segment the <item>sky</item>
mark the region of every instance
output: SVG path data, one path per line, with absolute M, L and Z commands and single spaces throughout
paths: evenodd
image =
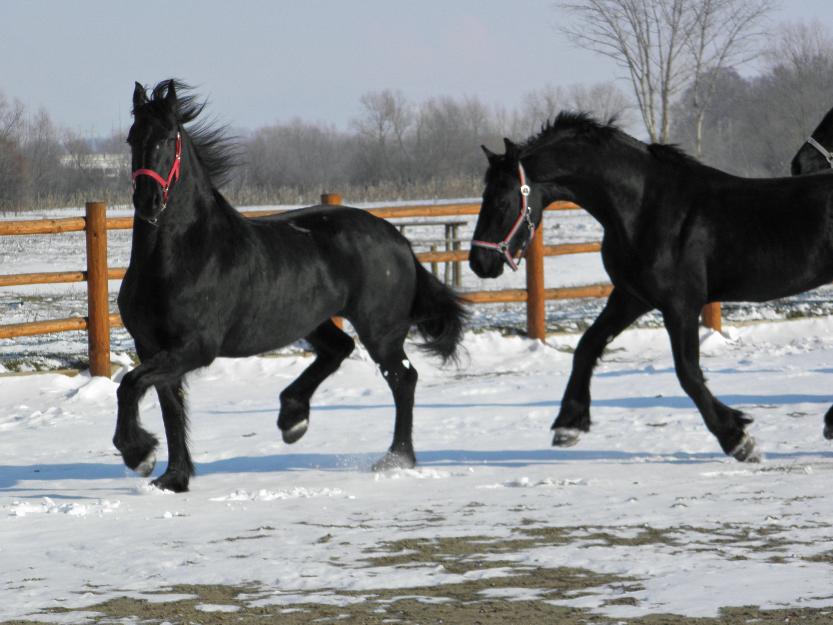
M 561 85 L 610 81 L 622 73 L 611 60 L 573 46 L 556 28 L 564 14 L 552 0 L 271 0 L 144 0 L 140 3 L 117 0 L 0 0 L 0 93 L 23 102 L 31 112 L 44 108 L 56 123 L 86 135 L 105 135 L 128 126 L 134 80 L 149 86 L 173 76 L 197 87 L 200 95 L 208 98 L 214 117 L 237 128 L 252 129 L 296 118 L 346 128 L 360 110 L 359 99 L 363 93 L 385 89 L 400 90 L 413 103 L 437 96 L 475 96 L 488 105 L 515 108 L 525 93 L 548 84 Z M 781 9 L 773 14 L 773 22 L 818 19 L 833 26 L 833 0 L 782 0 Z

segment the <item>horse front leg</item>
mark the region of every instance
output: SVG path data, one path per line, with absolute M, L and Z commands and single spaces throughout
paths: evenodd
M 199 350 L 192 348 L 158 352 L 124 376 L 117 391 L 118 408 L 117 425 L 113 443 L 120 452 L 126 465 L 144 476 L 149 475 L 155 464 L 155 451 L 159 441 L 139 425 L 138 403 L 151 385 L 163 389 L 169 387 L 175 390 L 187 372 L 210 363 L 211 359 L 202 356 Z M 175 449 L 174 457 L 184 448 L 187 455 L 187 445 L 184 429 L 184 420 L 174 415 L 184 414 L 184 407 L 180 410 L 175 399 L 164 390 L 161 396 L 169 448 Z M 187 477 L 183 484 L 180 479 L 175 485 L 177 490 L 187 490 Z M 173 425 L 176 419 L 181 420 L 183 431 L 180 438 L 177 434 L 179 429 Z
M 551 428 L 554 432 L 552 444 L 556 446 L 572 446 L 577 442 L 582 432 L 589 431 L 591 421 L 590 416 L 590 383 L 594 367 L 605 348 L 611 341 L 643 314 L 649 311 L 651 307 L 620 289 L 614 287 L 603 310 L 581 338 L 574 353 L 572 370 L 564 394 L 558 415 Z
M 715 398 L 707 388 L 699 362 L 699 338 L 698 333 L 699 305 L 681 310 L 672 309 L 663 312 L 664 322 L 670 338 L 676 373 L 683 389 L 695 403 L 707 427 L 716 437 L 724 452 L 740 461 L 758 462 L 762 459 L 754 439 L 745 432 L 745 426 L 752 421 L 737 410 L 731 409 Z
M 188 422 L 185 404 L 185 396 L 182 377 L 168 385 L 157 385 L 156 389 L 160 402 L 168 449 L 168 464 L 164 473 L 150 483 L 163 490 L 169 490 L 175 492 L 182 492 L 187 491 L 190 478 L 195 472 L 193 464 L 187 444 L 188 428 Z

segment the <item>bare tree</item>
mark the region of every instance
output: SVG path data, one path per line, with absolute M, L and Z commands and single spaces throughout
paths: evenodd
M 529 92 L 524 95 L 518 115 L 513 126 L 514 134 L 526 134 L 536 132 L 546 120 L 551 120 L 563 109 L 569 109 L 588 112 L 602 120 L 617 119 L 621 124 L 628 125 L 631 121 L 632 102 L 612 81 L 588 85 L 582 84 L 574 84 L 567 86 L 555 86 L 548 84 L 541 88 Z
M 577 45 L 611 58 L 624 69 L 631 84 L 640 113 L 651 141 L 668 142 L 670 133 L 672 99 L 707 66 L 720 60 L 724 69 L 743 44 L 752 41 L 751 33 L 761 17 L 767 13 L 773 0 L 564 0 L 557 5 L 573 15 L 576 21 L 562 26 L 561 30 Z M 732 16 L 732 22 L 719 21 Z
M 352 121 L 353 128 L 367 145 L 368 171 L 381 172 L 383 176 L 388 173 L 393 163 L 408 158 L 405 143 L 405 136 L 413 121 L 412 108 L 400 91 L 386 90 L 366 93 L 360 97 L 361 114 Z
M 11 102 L 0 92 L 0 209 L 19 207 L 23 198 L 26 176 L 26 161 L 21 149 L 21 142 L 25 124 L 25 109 L 19 101 Z
M 714 96 L 718 80 L 723 71 L 750 60 L 758 40 L 763 34 L 761 27 L 766 16 L 774 7 L 774 0 L 701 0 L 693 3 L 695 27 L 687 41 L 691 62 L 691 71 L 693 75 L 692 106 L 696 116 L 695 152 L 699 159 L 702 155 L 702 138 L 704 118 Z

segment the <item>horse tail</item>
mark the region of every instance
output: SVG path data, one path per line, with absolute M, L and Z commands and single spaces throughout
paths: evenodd
M 456 293 L 423 267 L 421 263 L 414 257 L 416 273 L 416 285 L 411 315 L 411 320 L 417 327 L 424 342 L 421 348 L 442 358 L 443 362 L 457 359 L 457 351 L 462 339 L 464 326 L 469 314 L 465 308 L 462 300 Z

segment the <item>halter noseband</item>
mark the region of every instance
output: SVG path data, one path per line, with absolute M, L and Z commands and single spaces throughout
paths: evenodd
M 133 171 L 131 178 L 135 189 L 135 184 L 136 178 L 142 175 L 149 176 L 159 184 L 162 190 L 162 199 L 161 210 L 165 209 L 167 205 L 169 192 L 171 184 L 174 180 L 179 180 L 180 176 L 182 148 L 181 135 L 177 132 L 176 139 L 175 158 L 169 173 L 167 179 L 164 178 L 154 170 L 143 168 Z M 155 226 L 156 218 L 144 219 Z
M 833 168 L 833 154 L 829 151 L 815 139 L 812 136 L 808 138 L 807 143 L 816 149 L 827 161 L 830 167 Z
M 494 250 L 503 255 L 512 270 L 517 272 L 518 264 L 509 250 L 510 242 L 525 221 L 528 227 L 527 236 L 519 251 L 517 258 L 519 259 L 523 256 L 528 245 L 534 235 L 535 226 L 532 220 L 532 210 L 527 201 L 531 191 L 526 179 L 524 168 L 519 160 L 518 165 L 518 172 L 520 184 L 521 208 L 518 216 L 508 234 L 498 243 L 479 240 L 472 240 L 471 245 Z

